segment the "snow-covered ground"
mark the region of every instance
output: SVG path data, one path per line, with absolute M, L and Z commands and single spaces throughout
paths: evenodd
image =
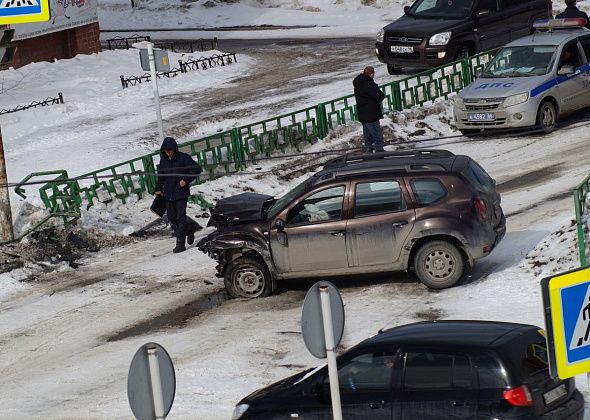
M 140 7 L 132 9 L 128 0 L 104 0 L 99 3 L 99 17 L 102 30 L 131 29 L 166 29 L 236 27 L 251 27 L 267 25 L 287 27 L 309 27 L 297 29 L 230 31 L 173 31 L 153 35 L 170 39 L 191 37 L 244 39 L 271 38 L 310 38 L 375 36 L 380 29 L 402 14 L 403 5 L 411 3 L 403 0 L 376 0 L 372 1 L 350 0 L 246 0 L 228 3 L 208 0 L 163 2 L 158 0 L 142 0 Z M 113 34 L 103 34 L 103 37 L 109 37 Z M 156 22 L 153 16 L 158 16 Z
M 299 370 L 321 363 L 307 353 L 300 335 L 300 309 L 309 282 L 283 284 L 279 295 L 253 301 L 223 299 L 223 281 L 214 277 L 215 262 L 193 248 L 178 256 L 170 253 L 174 241 L 161 234 L 86 256 L 77 270 L 61 264 L 58 271 L 48 274 L 26 267 L 0 275 L 0 389 L 0 419 L 80 419 L 131 418 L 126 396 L 127 368 L 136 349 L 147 341 L 157 341 L 169 350 L 177 370 L 177 397 L 169 419 L 229 419 L 235 402 L 247 394 Z M 566 126 L 551 135 L 475 140 L 460 138 L 421 143 L 472 156 L 497 179 L 508 221 L 508 234 L 491 256 L 479 262 L 472 276 L 455 289 L 432 292 L 403 274 L 334 280 L 342 292 L 348 316 L 342 351 L 381 329 L 424 319 L 485 319 L 544 324 L 539 281 L 543 276 L 576 266 L 573 202 L 570 192 L 590 171 L 586 114 L 567 121 Z M 145 153 L 157 148 L 150 86 L 121 90 L 118 75 L 141 74 L 136 51 L 117 51 L 57 62 L 36 64 L 0 74 L 9 90 L 0 96 L 0 109 L 63 92 L 67 104 L 1 117 L 11 182 L 33 171 L 60 168 L 78 174 Z M 320 75 L 312 72 L 323 55 L 320 46 L 311 58 L 299 61 L 292 57 L 284 69 L 267 56 L 238 55 L 238 64 L 161 81 L 165 118 L 184 139 L 272 115 L 278 110 L 350 93 L 350 79 L 359 68 L 335 64 Z M 281 196 L 322 162 L 308 156 L 263 161 L 238 175 L 193 187 L 210 200 L 247 190 Z M 456 133 L 449 123 L 450 104 L 440 103 L 421 110 L 406 111 L 383 121 L 387 138 L 402 141 Z M 96 206 L 84 212 L 83 223 L 107 233 L 125 233 L 151 220 L 147 199 L 127 205 Z M 361 137 L 360 125 L 349 125 L 331 134 L 329 138 L 304 150 L 310 152 L 355 146 Z M 233 7 L 249 7 L 261 14 L 275 12 L 248 2 L 211 8 L 221 14 Z M 342 10 L 350 14 L 374 13 L 371 8 L 354 9 L 357 2 L 345 1 Z M 289 5 L 340 7 L 335 3 L 309 0 Z M 202 108 L 217 110 L 216 117 L 199 123 Z M 296 79 L 274 84 L 269 75 L 276 73 Z M 315 46 L 289 45 L 299 56 Z M 590 402 L 587 380 L 579 377 L 578 384 Z M 203 4 L 183 3 L 189 11 Z M 122 12 L 120 23 L 134 20 Z M 277 0 L 272 4 L 284 7 L 287 0 Z M 178 24 L 189 22 L 176 13 Z M 14 200 L 15 214 L 22 201 Z M 193 206 L 191 216 L 202 213 Z M 292 11 L 309 14 L 322 12 Z

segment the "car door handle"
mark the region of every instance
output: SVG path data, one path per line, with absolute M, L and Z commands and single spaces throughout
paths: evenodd
M 345 233 L 345 231 L 331 231 L 333 232 L 329 232 L 331 236 L 338 237 L 344 237 Z
M 452 404 L 455 407 L 462 407 L 466 406 L 466 401 L 452 401 L 451 405 Z
M 396 228 L 402 227 L 408 225 L 408 222 L 395 222 L 397 223 L 393 223 L 393 227 Z
M 384 407 L 385 403 L 385 401 L 379 401 L 381 402 L 377 402 L 369 403 L 369 407 L 372 409 L 380 409 Z

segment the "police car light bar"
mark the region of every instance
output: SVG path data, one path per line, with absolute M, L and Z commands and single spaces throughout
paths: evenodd
M 547 29 L 570 28 L 581 28 L 586 26 L 587 20 L 583 18 L 565 18 L 561 19 L 550 19 L 538 20 L 534 22 L 533 27 L 536 29 Z

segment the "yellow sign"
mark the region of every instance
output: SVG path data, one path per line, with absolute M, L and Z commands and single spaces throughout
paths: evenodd
M 543 298 L 548 342 L 549 358 L 552 375 L 561 379 L 566 379 L 584 373 L 590 372 L 590 268 L 584 268 L 542 279 Z
M 49 0 L 0 0 L 0 25 L 29 23 L 50 21 L 50 13 Z

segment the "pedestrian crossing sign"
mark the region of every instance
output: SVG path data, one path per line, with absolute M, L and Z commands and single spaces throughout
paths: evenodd
M 0 0 L 0 25 L 42 22 L 49 21 L 50 17 L 50 13 L 49 0 Z
M 549 357 L 551 372 L 553 376 L 563 380 L 581 374 L 590 372 L 590 268 L 584 268 L 542 279 L 543 300 L 548 343 Z

